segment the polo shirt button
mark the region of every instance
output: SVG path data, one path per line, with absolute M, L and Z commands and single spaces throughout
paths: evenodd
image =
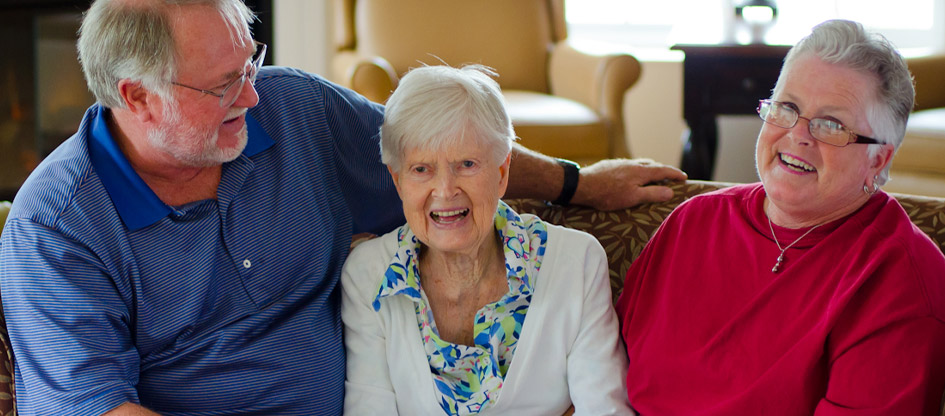
M 250 268 L 252 265 L 250 260 L 249 259 L 245 259 L 244 258 L 243 263 L 244 268 Z

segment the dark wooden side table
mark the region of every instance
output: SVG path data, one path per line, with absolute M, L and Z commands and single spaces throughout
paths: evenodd
M 691 130 L 684 148 L 681 167 L 692 179 L 710 180 L 713 172 L 718 139 L 716 116 L 724 114 L 755 114 L 759 99 L 769 98 L 776 82 L 785 56 L 791 46 L 754 44 L 750 45 L 714 45 L 678 44 L 670 48 L 685 52 L 684 69 L 684 101 L 683 116 Z

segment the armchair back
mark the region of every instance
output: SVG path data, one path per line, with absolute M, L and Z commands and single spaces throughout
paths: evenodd
M 453 67 L 469 63 L 482 63 L 495 69 L 500 75 L 497 80 L 502 88 L 549 93 L 548 71 L 549 55 L 552 46 L 566 37 L 563 0 L 483 0 L 459 2 L 433 2 L 421 0 L 335 0 L 336 28 L 335 45 L 339 51 L 356 50 L 361 56 L 383 56 L 398 76 L 421 63 L 438 64 L 440 59 Z

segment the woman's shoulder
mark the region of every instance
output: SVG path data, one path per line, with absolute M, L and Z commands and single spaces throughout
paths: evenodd
M 383 254 L 392 254 L 397 247 L 398 235 L 402 227 L 398 228 L 383 235 L 379 236 L 363 235 L 353 240 L 352 249 L 349 255 L 346 263 L 351 262 L 352 258 L 357 258 L 361 260 L 368 260 Z
M 718 189 L 691 197 L 689 200 L 683 202 L 679 207 L 683 209 L 691 209 L 695 206 L 718 205 L 723 204 L 736 203 L 758 197 L 760 194 L 763 198 L 764 189 L 762 183 L 751 183 L 749 184 L 739 184 L 732 186 Z
M 538 285 L 549 285 L 553 291 L 564 291 L 576 290 L 598 277 L 595 273 L 589 273 L 588 270 L 603 269 L 605 278 L 607 273 L 607 256 L 605 250 L 596 237 L 586 232 L 557 225 L 546 222 L 548 239 L 541 270 L 538 280 Z
M 585 247 L 600 247 L 601 252 L 603 249 L 598 240 L 592 235 L 584 231 L 550 223 L 544 222 L 547 230 L 548 238 L 548 244 L 556 246 L 560 245 L 564 247 L 553 247 L 556 249 L 563 249 L 572 250 Z M 522 214 L 526 216 L 531 214 Z
M 342 285 L 352 285 L 360 288 L 375 280 L 379 281 L 383 276 L 384 269 L 386 269 L 397 247 L 398 235 L 400 228 L 383 235 L 375 237 L 363 236 L 356 240 L 356 244 L 348 256 L 343 266 Z M 365 287 L 364 290 L 376 290 L 376 284 L 374 288 Z M 369 276 L 376 276 L 378 279 L 370 279 Z
M 919 227 L 915 225 L 900 204 L 891 196 L 883 194 L 873 197 L 862 210 L 852 215 L 857 220 L 856 224 L 862 231 L 856 234 L 856 246 L 869 248 L 869 257 L 876 265 L 877 270 L 888 270 L 879 281 L 897 289 L 908 287 L 916 288 L 912 293 L 924 297 L 932 315 L 941 320 L 945 320 L 945 281 L 942 277 L 942 270 L 945 270 L 945 256 L 936 244 Z M 906 284 L 907 280 L 915 284 Z

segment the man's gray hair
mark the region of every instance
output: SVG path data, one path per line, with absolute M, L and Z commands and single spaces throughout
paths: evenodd
M 172 7 L 203 5 L 212 7 L 219 11 L 227 25 L 235 45 L 242 46 L 245 40 L 250 38 L 249 25 L 255 17 L 241 0 L 154 0 L 138 1 L 116 0 L 96 0 L 85 14 L 79 32 L 78 49 L 79 57 L 89 89 L 101 104 L 110 108 L 121 108 L 125 106 L 117 87 L 119 80 L 128 79 L 140 83 L 163 98 L 171 97 L 171 83 L 177 76 L 177 49 L 172 32 L 169 12 Z
M 891 43 L 880 34 L 868 32 L 860 23 L 844 20 L 829 20 L 814 27 L 812 33 L 800 41 L 788 52 L 780 77 L 774 90 L 774 95 L 779 95 L 783 79 L 791 66 L 799 57 L 812 54 L 825 62 L 839 65 L 874 76 L 876 80 L 873 101 L 867 109 L 867 121 L 872 129 L 874 138 L 887 141 L 894 145 L 894 153 L 900 146 L 905 134 L 906 123 L 914 105 L 915 92 L 911 75 L 903 58 Z M 889 164 L 877 177 L 876 184 L 881 186 L 889 180 Z M 870 156 L 875 156 L 881 145 L 870 145 Z
M 493 161 L 500 162 L 510 153 L 515 136 L 511 121 L 499 86 L 492 77 L 497 75 L 490 68 L 480 65 L 467 65 L 460 68 L 445 66 L 425 66 L 411 70 L 401 79 L 399 85 L 387 102 L 380 142 L 382 162 L 395 171 L 399 170 L 405 151 L 412 149 L 442 149 L 461 144 L 467 135 L 482 141 L 492 151 Z

